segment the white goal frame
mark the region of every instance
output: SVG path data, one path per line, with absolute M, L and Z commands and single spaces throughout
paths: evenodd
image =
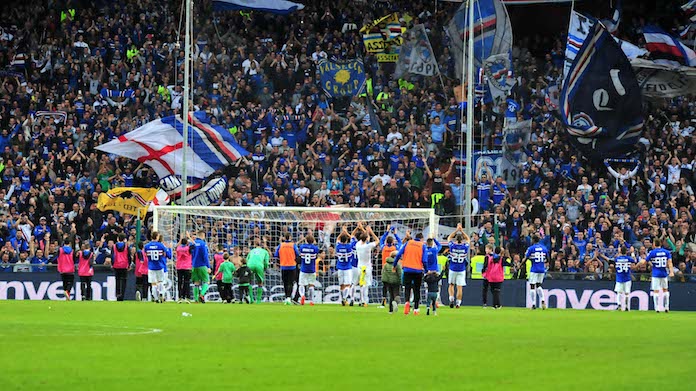
M 170 206 L 159 206 L 154 206 L 152 230 L 159 231 L 159 214 L 163 211 L 168 211 L 172 213 L 181 213 L 188 214 L 187 211 L 194 209 L 200 211 L 209 211 L 210 213 L 197 214 L 201 217 L 224 217 L 213 212 L 218 211 L 226 211 L 243 213 L 256 212 L 309 212 L 340 213 L 344 212 L 349 213 L 363 213 L 368 214 L 373 213 L 400 214 L 405 216 L 401 218 L 419 218 L 428 217 L 430 230 L 434 230 L 433 234 L 437 237 L 438 219 L 434 209 L 430 208 L 366 208 L 336 207 L 261 207 L 237 206 L 198 206 L 198 207 L 174 205 Z M 389 219 L 380 219 L 386 221 Z

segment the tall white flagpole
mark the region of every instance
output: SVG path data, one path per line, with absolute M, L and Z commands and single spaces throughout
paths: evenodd
M 465 230 L 471 236 L 472 202 L 474 160 L 473 160 L 474 98 L 474 0 L 468 0 L 468 9 L 469 13 L 467 55 L 467 104 L 466 135 L 466 162 L 465 185 Z
M 187 152 L 189 145 L 189 117 L 188 117 L 190 102 L 190 94 L 192 51 L 192 35 L 193 31 L 192 22 L 193 0 L 185 0 L 185 43 L 184 52 L 185 56 L 184 67 L 183 101 L 181 113 L 183 121 L 183 126 L 182 161 L 181 166 L 182 170 L 181 181 L 182 185 L 181 194 L 181 205 L 187 205 L 187 164 L 188 156 Z M 180 235 L 184 237 L 187 227 L 186 220 L 186 215 L 180 216 Z

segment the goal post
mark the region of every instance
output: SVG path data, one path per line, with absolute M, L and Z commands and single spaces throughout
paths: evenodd
M 302 207 L 157 206 L 153 210 L 152 230 L 159 232 L 165 245 L 175 247 L 184 231 L 193 234 L 201 230 L 205 231 L 213 268 L 213 255 L 218 249 L 235 257 L 245 257 L 252 248 L 254 236 L 264 239 L 271 253 L 271 266 L 266 272 L 266 281 L 264 285 L 264 301 L 281 302 L 284 298 L 278 262 L 273 253 L 285 234 L 289 234 L 295 243 L 311 231 L 321 252 L 318 258 L 317 279 L 314 301 L 320 303 L 340 303 L 340 297 L 334 251 L 337 238 L 344 226 L 351 232 L 361 223 L 365 226 L 369 225 L 379 238 L 392 227 L 402 240 L 408 230 L 413 237 L 420 232 L 426 238 L 432 234 L 437 238 L 439 218 L 432 209 L 398 208 Z M 381 271 L 382 265 L 381 252 L 378 246 L 372 252 L 373 274 L 369 297 L 371 302 L 376 303 L 382 299 Z M 178 296 L 175 280 L 176 274 L 172 266 L 169 273 L 171 288 L 169 292 L 172 299 Z M 220 300 L 218 292 L 213 283 L 206 298 L 212 301 Z M 235 297 L 239 298 L 235 280 L 234 288 Z

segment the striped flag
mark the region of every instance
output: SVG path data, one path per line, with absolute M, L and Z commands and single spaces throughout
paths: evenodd
M 677 39 L 668 34 L 663 30 L 655 26 L 645 26 L 643 29 L 644 38 L 646 43 L 646 48 L 651 54 L 653 58 L 674 61 L 680 64 L 690 66 L 696 66 L 696 54 L 693 50 L 682 43 Z

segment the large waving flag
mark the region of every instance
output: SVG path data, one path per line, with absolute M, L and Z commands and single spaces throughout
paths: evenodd
M 246 11 L 253 11 L 266 12 L 284 15 L 290 14 L 295 11 L 304 9 L 304 5 L 286 0 L 213 0 L 213 9 L 216 11 L 235 11 L 239 10 Z
M 150 122 L 97 148 L 104 152 L 126 157 L 148 165 L 153 169 L 161 179 L 171 175 L 181 175 L 182 162 L 184 154 L 183 145 L 183 122 L 179 116 L 171 116 Z M 189 131 L 190 140 L 187 152 L 187 176 L 203 179 L 234 162 L 241 157 L 250 153 L 237 144 L 232 136 L 221 128 L 211 125 L 204 113 L 197 112 L 189 115 L 190 122 Z
M 561 118 L 573 144 L 586 156 L 593 159 L 623 157 L 633 152 L 643 127 L 641 91 L 633 68 L 615 40 L 600 23 L 595 23 L 574 61 L 566 78 L 560 97 Z
M 481 68 L 484 60 L 493 55 L 510 52 L 512 45 L 512 30 L 506 7 L 498 0 L 474 0 L 474 63 L 477 68 Z M 465 2 L 459 8 L 449 23 L 447 29 L 450 39 L 450 44 L 456 64 L 458 74 L 461 74 L 462 68 L 466 62 L 462 63 L 462 55 L 468 41 L 468 6 Z
M 696 53 L 690 48 L 658 27 L 654 26 L 645 26 L 643 29 L 644 38 L 646 43 L 646 48 L 654 59 L 662 59 L 675 62 L 679 64 L 690 66 L 696 66 Z
M 409 73 L 427 76 L 431 76 L 435 75 L 440 71 L 430 42 L 424 24 L 419 24 L 406 31 L 394 73 L 394 78 L 400 78 Z

